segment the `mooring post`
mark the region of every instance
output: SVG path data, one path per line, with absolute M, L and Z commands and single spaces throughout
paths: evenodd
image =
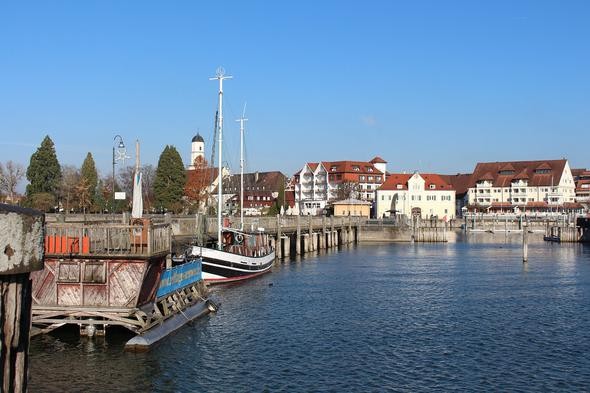
M 280 214 L 277 214 L 277 225 L 276 240 L 275 245 L 276 257 L 278 258 L 282 258 L 283 254 L 282 249 L 282 244 L 281 223 L 281 218 Z
M 322 227 L 320 241 L 320 249 L 324 249 L 327 248 L 326 245 L 326 230 L 325 215 L 322 215 Z
M 2 392 L 27 392 L 29 336 L 30 337 L 32 298 L 30 272 L 43 269 L 44 247 L 43 229 L 45 217 L 43 213 L 30 209 L 26 209 L 8 205 L 0 204 L 0 353 L 1 388 Z
M 309 241 L 310 241 L 308 251 L 310 252 L 314 251 L 313 232 L 313 220 L 311 215 L 309 215 L 308 225 Z
M 523 263 L 529 262 L 528 261 L 528 227 L 525 225 L 523 225 Z
M 299 213 L 296 217 L 296 248 L 295 246 L 296 255 L 300 255 L 301 253 L 301 228 L 300 221 L 300 217 Z
M 335 241 L 334 230 L 334 216 L 330 216 L 330 246 L 333 247 L 337 247 L 337 245 Z

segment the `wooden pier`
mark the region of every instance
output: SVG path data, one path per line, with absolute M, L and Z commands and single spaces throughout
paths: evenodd
M 546 229 L 544 238 L 546 241 L 563 242 L 571 243 L 572 242 L 590 242 L 590 217 L 578 217 L 575 223 L 570 223 L 564 222 L 557 225 L 550 225 L 548 222 Z

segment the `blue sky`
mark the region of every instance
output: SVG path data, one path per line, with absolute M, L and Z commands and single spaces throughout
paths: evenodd
M 26 165 L 46 133 L 55 141 L 59 162 L 79 166 L 89 150 L 103 175 L 109 175 L 114 134 L 120 134 L 131 149 L 137 137 L 142 143 L 142 162 L 155 164 L 166 143 L 175 146 L 188 163 L 191 137 L 199 130 L 210 148 L 217 95 L 217 83 L 207 80 L 221 64 L 233 78 L 225 86 L 226 159 L 234 171 L 238 170 L 239 127 L 236 121 L 247 101 L 247 170 L 280 170 L 290 176 L 307 161 L 330 160 L 368 160 L 377 155 L 388 161 L 388 171 L 422 171 L 448 173 L 472 171 L 477 161 L 569 158 L 572 167 L 589 167 L 590 125 L 590 1 L 302 1 L 284 2 L 256 1 L 197 2 L 101 1 L 0 2 L 0 161 L 14 160 Z

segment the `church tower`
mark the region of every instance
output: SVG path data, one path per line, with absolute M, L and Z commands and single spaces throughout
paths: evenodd
M 204 140 L 198 132 L 192 139 L 191 150 L 191 159 L 189 164 L 188 169 L 192 170 L 195 169 L 195 164 L 196 160 L 201 160 L 201 161 L 205 159 L 205 147 Z

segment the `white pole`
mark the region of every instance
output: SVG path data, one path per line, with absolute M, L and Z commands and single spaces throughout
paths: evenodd
M 218 229 L 218 250 L 222 250 L 222 222 L 221 218 L 222 212 L 222 149 L 223 117 L 222 109 L 223 95 L 223 79 L 232 79 L 232 76 L 225 76 L 225 70 L 220 66 L 216 71 L 216 76 L 208 79 L 211 80 L 219 80 L 219 88 L 218 111 L 219 115 L 218 128 L 218 148 L 219 152 L 218 157 Z
M 243 178 L 244 172 L 244 150 L 243 146 L 244 134 L 244 122 L 249 120 L 245 118 L 243 113 L 241 118 L 236 121 L 240 121 L 240 169 L 241 173 L 240 180 L 240 229 L 243 230 L 244 226 L 243 210 L 244 202 L 244 190 L 243 192 L 244 184 Z M 244 110 L 245 113 L 245 107 Z

